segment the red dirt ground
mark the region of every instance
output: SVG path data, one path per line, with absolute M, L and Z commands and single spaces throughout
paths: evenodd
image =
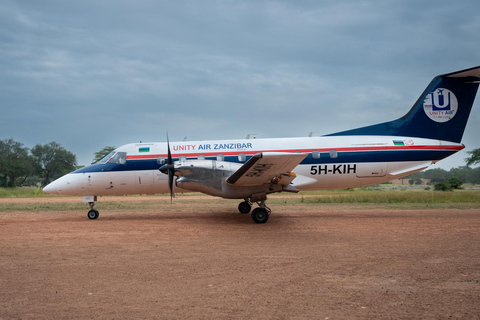
M 86 211 L 0 212 L 0 319 L 83 319 L 87 318 L 110 319 L 128 318 L 143 319 L 213 319 L 457 319 L 480 319 L 480 209 L 403 210 L 325 205 L 272 205 L 273 213 L 265 225 L 255 225 L 249 216 L 237 213 L 233 202 L 209 201 L 204 198 L 179 197 L 168 211 L 161 207 L 166 198 L 144 197 L 150 201 L 159 201 L 159 209 L 102 210 L 99 202 L 100 218 L 94 221 L 87 220 Z M 70 198 L 16 199 L 10 201 L 74 201 Z

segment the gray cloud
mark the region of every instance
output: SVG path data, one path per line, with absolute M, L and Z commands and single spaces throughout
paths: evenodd
M 406 113 L 432 78 L 439 74 L 479 65 L 480 51 L 478 46 L 480 23 L 477 1 L 216 1 L 86 1 L 3 1 L 0 5 L 0 97 L 1 104 L 0 139 L 11 137 L 30 146 L 55 140 L 78 155 L 81 164 L 88 164 L 94 153 L 106 145 L 120 145 L 131 142 L 164 140 L 167 128 L 172 139 L 244 138 L 250 132 L 266 137 L 303 136 L 312 131 L 323 134 L 394 119 Z M 467 149 L 478 148 L 480 107 L 477 101 L 464 138 Z M 462 165 L 464 155 L 460 154 L 451 161 L 443 161 L 446 167 Z

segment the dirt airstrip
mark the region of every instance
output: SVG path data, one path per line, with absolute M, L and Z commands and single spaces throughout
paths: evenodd
M 295 204 L 271 205 L 273 213 L 265 225 L 254 224 L 249 215 L 240 215 L 236 209 L 237 202 L 201 197 L 178 197 L 172 206 L 165 197 L 138 197 L 109 200 L 151 202 L 156 208 L 102 209 L 102 198 L 97 205 L 101 216 L 93 222 L 86 217 L 87 208 L 82 210 L 24 211 L 0 212 L 0 319 L 230 319 L 480 319 L 480 209 L 444 209 L 410 210 L 363 206 Z M 43 198 L 39 199 L 0 199 L 0 201 L 75 202 L 78 198 Z

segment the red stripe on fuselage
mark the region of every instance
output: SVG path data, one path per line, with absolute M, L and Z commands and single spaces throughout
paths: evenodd
M 314 151 L 324 152 L 328 152 L 331 150 L 335 150 L 338 152 L 350 152 L 373 151 L 387 151 L 394 150 L 396 151 L 401 150 L 405 151 L 424 150 L 453 151 L 459 151 L 465 148 L 463 145 L 413 145 L 411 146 L 381 146 L 351 147 L 329 148 L 296 149 L 282 150 L 262 150 L 253 151 L 251 150 L 247 151 L 223 152 L 219 150 L 216 152 L 201 153 L 197 152 L 193 153 L 182 153 L 172 154 L 172 157 L 177 158 L 180 156 L 193 157 L 197 157 L 200 155 L 207 157 L 213 157 L 221 154 L 225 156 L 235 156 L 239 154 L 252 155 L 262 152 L 281 152 L 292 153 L 297 152 L 306 153 L 310 153 Z M 167 157 L 166 154 L 140 154 L 138 155 L 127 155 L 127 160 L 155 159 L 159 157 Z

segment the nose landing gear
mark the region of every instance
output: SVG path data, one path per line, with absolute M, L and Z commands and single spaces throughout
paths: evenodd
M 94 220 L 92 219 L 97 219 L 99 215 L 99 214 L 98 210 L 94 209 L 90 209 L 92 210 L 89 210 L 87 214 L 88 218 Z
M 99 215 L 99 211 L 95 209 L 94 208 L 95 202 L 93 201 L 91 201 L 87 203 L 89 203 L 90 209 L 87 214 L 87 217 L 92 220 L 97 219 Z

